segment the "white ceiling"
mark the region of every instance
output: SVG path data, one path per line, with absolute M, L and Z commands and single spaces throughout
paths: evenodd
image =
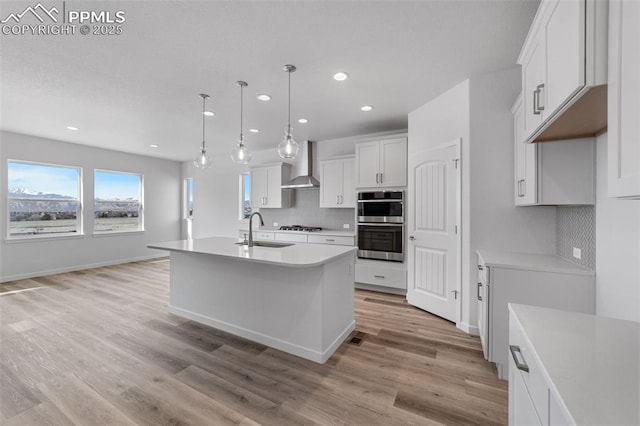
M 212 95 L 206 106 L 217 114 L 207 120 L 207 147 L 216 154 L 231 152 L 239 133 L 239 89 L 234 82 L 245 79 L 245 134 L 251 151 L 275 147 L 282 138 L 287 118 L 287 75 L 281 67 L 289 62 L 299 68 L 292 76 L 292 122 L 295 140 L 322 140 L 406 128 L 408 113 L 471 75 L 514 66 L 539 0 L 395 1 L 81 1 L 65 2 L 68 9 L 125 11 L 122 35 L 22 36 L 0 35 L 1 73 L 1 129 L 66 141 L 182 161 L 193 158 L 201 141 L 201 101 L 197 94 L 203 92 Z M 2 2 L 1 20 L 37 1 Z M 340 83 L 331 79 L 334 72 L 343 70 L 351 74 L 348 80 Z M 274 98 L 267 104 L 256 99 L 257 93 L 268 93 Z M 367 114 L 359 110 L 365 103 L 376 108 Z M 41 0 L 44 6 L 61 6 L 61 2 Z M 68 124 L 81 128 L 76 133 L 65 129 Z M 309 119 L 308 125 L 295 122 L 301 116 Z M 259 134 L 248 133 L 250 127 L 261 129 Z M 158 149 L 148 147 L 153 143 L 160 145 Z

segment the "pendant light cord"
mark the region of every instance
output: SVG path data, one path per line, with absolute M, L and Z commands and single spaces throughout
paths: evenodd
M 202 147 L 202 151 L 206 150 L 205 149 L 205 114 L 204 116 L 205 108 L 205 104 L 206 96 L 202 96 L 203 105 L 202 112 L 202 130 L 203 136 Z
M 291 71 L 289 68 L 288 73 L 288 127 L 287 131 L 289 136 L 291 133 L 290 116 L 291 106 L 291 91 L 290 87 L 291 75 Z
M 240 127 L 240 143 L 242 146 L 243 142 L 243 91 L 244 85 L 242 84 L 240 84 L 241 94 L 241 102 Z

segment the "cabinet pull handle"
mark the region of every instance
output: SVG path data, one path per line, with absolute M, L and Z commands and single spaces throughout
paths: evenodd
M 536 87 L 538 95 L 537 104 L 538 102 L 538 110 L 539 112 L 544 110 L 545 109 L 544 98 L 544 92 L 545 84 L 541 84 Z
M 380 173 L 380 183 L 383 183 L 383 173 Z
M 384 279 L 386 277 L 382 275 L 374 275 L 375 279 L 376 278 Z
M 340 200 L 339 197 L 341 196 L 337 195 L 336 196 L 336 204 L 340 204 Z
M 539 96 L 539 90 L 537 89 L 533 91 L 533 114 L 538 115 L 541 113 L 539 109 L 538 110 Z
M 477 300 L 479 301 L 483 301 L 482 297 L 480 293 L 481 291 L 482 284 L 483 283 L 479 282 L 477 284 Z
M 529 371 L 529 367 L 526 363 L 522 354 L 520 347 L 515 345 L 510 345 L 509 348 L 512 356 L 517 368 L 528 373 Z M 519 358 L 518 356 L 517 354 L 519 354 Z M 521 359 L 522 361 L 519 360 Z
M 523 197 L 525 196 L 524 187 L 524 179 L 522 179 L 518 181 L 518 197 Z
M 335 239 L 325 239 L 326 242 L 335 242 Z
M 376 173 L 376 183 L 379 183 L 379 173 Z
M 522 196 L 523 198 L 526 194 L 526 180 L 524 179 L 522 179 Z

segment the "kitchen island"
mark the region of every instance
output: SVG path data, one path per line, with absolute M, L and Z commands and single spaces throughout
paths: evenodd
M 292 244 L 279 247 L 248 246 L 239 244 L 234 238 L 214 237 L 201 239 L 174 241 L 147 245 L 151 248 L 170 251 L 170 312 L 175 314 L 319 363 L 324 363 L 355 328 L 353 303 L 355 247 L 314 244 Z

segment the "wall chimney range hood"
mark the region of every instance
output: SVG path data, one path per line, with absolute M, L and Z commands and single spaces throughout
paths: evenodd
M 281 186 L 282 189 L 306 189 L 319 187 L 319 183 L 317 179 L 314 178 L 312 174 L 313 168 L 313 142 L 309 141 L 300 142 L 300 147 L 297 158 L 299 158 L 299 162 L 297 163 L 298 171 L 298 176 L 288 182 L 288 183 Z

